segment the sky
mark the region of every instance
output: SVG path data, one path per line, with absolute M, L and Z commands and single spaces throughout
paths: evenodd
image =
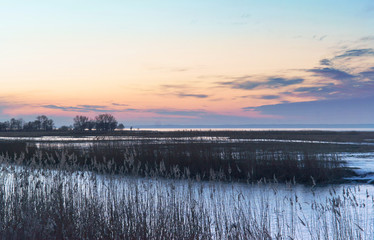
M 126 125 L 231 125 L 256 124 L 374 124 L 374 2 L 370 0 L 318 0 L 312 1 L 280 0 L 203 0 L 150 0 L 138 1 L 116 0 L 101 1 L 95 0 L 34 1 L 20 0 L 8 1 L 0 0 L 0 122 L 14 117 L 32 121 L 36 116 L 43 114 L 55 119 L 56 125 L 71 124 L 74 116 L 81 115 L 92 117 L 104 113 L 112 114 Z

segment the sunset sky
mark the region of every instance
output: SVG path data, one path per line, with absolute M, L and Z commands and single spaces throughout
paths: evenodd
M 103 113 L 110 113 L 126 125 L 160 125 L 164 124 L 191 125 L 290 124 L 374 124 L 374 0 L 333 0 L 297 1 L 222 0 L 138 1 L 117 0 L 99 1 L 70 0 L 58 1 L 22 0 L 0 1 L 0 122 L 16 116 L 29 121 L 42 113 L 56 120 L 56 125 L 71 124 L 75 115 L 94 116 Z

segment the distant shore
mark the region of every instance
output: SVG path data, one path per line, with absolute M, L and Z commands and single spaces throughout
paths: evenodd
M 165 137 L 177 138 L 180 137 L 195 137 L 204 136 L 225 137 L 235 139 L 273 139 L 318 141 L 341 142 L 373 143 L 374 143 L 374 132 L 362 131 L 329 131 L 307 130 L 303 131 L 277 130 L 266 131 L 262 130 L 238 131 L 232 130 L 228 131 L 222 130 L 184 130 L 182 129 L 177 131 L 164 131 L 148 130 L 133 130 L 111 131 L 107 132 L 103 131 L 32 131 L 12 131 L 0 132 L 0 137 L 27 137 L 58 136 L 70 136 L 74 137 L 89 136 L 137 136 L 154 138 Z

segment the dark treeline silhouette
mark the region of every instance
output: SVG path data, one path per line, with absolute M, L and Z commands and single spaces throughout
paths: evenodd
M 74 119 L 74 130 L 81 131 L 86 130 L 86 129 L 90 131 L 94 129 L 98 131 L 112 131 L 116 129 L 118 127 L 122 129 L 124 128 L 123 124 L 118 124 L 118 123 L 114 116 L 110 114 L 100 114 L 93 119 L 89 119 L 89 118 L 85 116 L 77 115 Z
M 73 120 L 74 121 L 73 126 L 62 126 L 57 130 L 64 131 L 71 131 L 69 130 L 82 131 L 88 130 L 90 131 L 94 130 L 99 131 L 113 131 L 116 129 L 124 130 L 124 125 L 118 123 L 114 116 L 110 114 L 101 114 L 92 119 L 90 119 L 86 116 L 77 115 Z M 44 115 L 36 117 L 36 120 L 32 121 L 26 122 L 21 118 L 17 119 L 13 118 L 8 121 L 0 122 L 0 131 L 51 131 L 56 129 L 55 125 L 53 120 Z
M 13 118 L 8 121 L 2 122 L 0 122 L 0 131 L 23 131 L 21 130 L 28 131 L 49 131 L 54 129 L 54 121 L 46 116 L 42 115 L 37 117 L 35 121 L 26 122 L 22 119 L 21 118 L 17 119 Z

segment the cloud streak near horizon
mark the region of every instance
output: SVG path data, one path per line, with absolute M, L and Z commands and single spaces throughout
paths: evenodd
M 72 112 L 101 112 L 105 113 L 112 112 L 116 112 L 119 111 L 115 109 L 111 109 L 106 106 L 94 105 L 84 105 L 70 106 L 66 106 L 48 105 L 44 105 L 41 107 L 45 108 L 65 111 Z
M 300 84 L 304 82 L 304 79 L 300 78 L 295 78 L 289 79 L 281 77 L 268 77 L 266 80 L 262 81 L 258 81 L 255 76 L 242 76 L 234 79 L 233 81 L 217 82 L 218 85 L 223 86 L 227 86 L 232 88 L 235 89 L 250 90 L 262 88 L 279 88 L 293 85 Z
M 202 110 L 192 110 L 170 109 L 136 109 L 132 108 L 118 109 L 108 108 L 107 106 L 93 105 L 86 105 L 68 106 L 46 105 L 41 106 L 48 109 L 55 109 L 69 112 L 90 113 L 88 112 L 103 113 L 109 113 L 132 112 L 139 112 L 154 113 L 159 115 L 176 116 L 194 116 L 203 115 L 207 113 L 206 111 Z M 117 106 L 121 106 L 124 104 L 113 104 Z

